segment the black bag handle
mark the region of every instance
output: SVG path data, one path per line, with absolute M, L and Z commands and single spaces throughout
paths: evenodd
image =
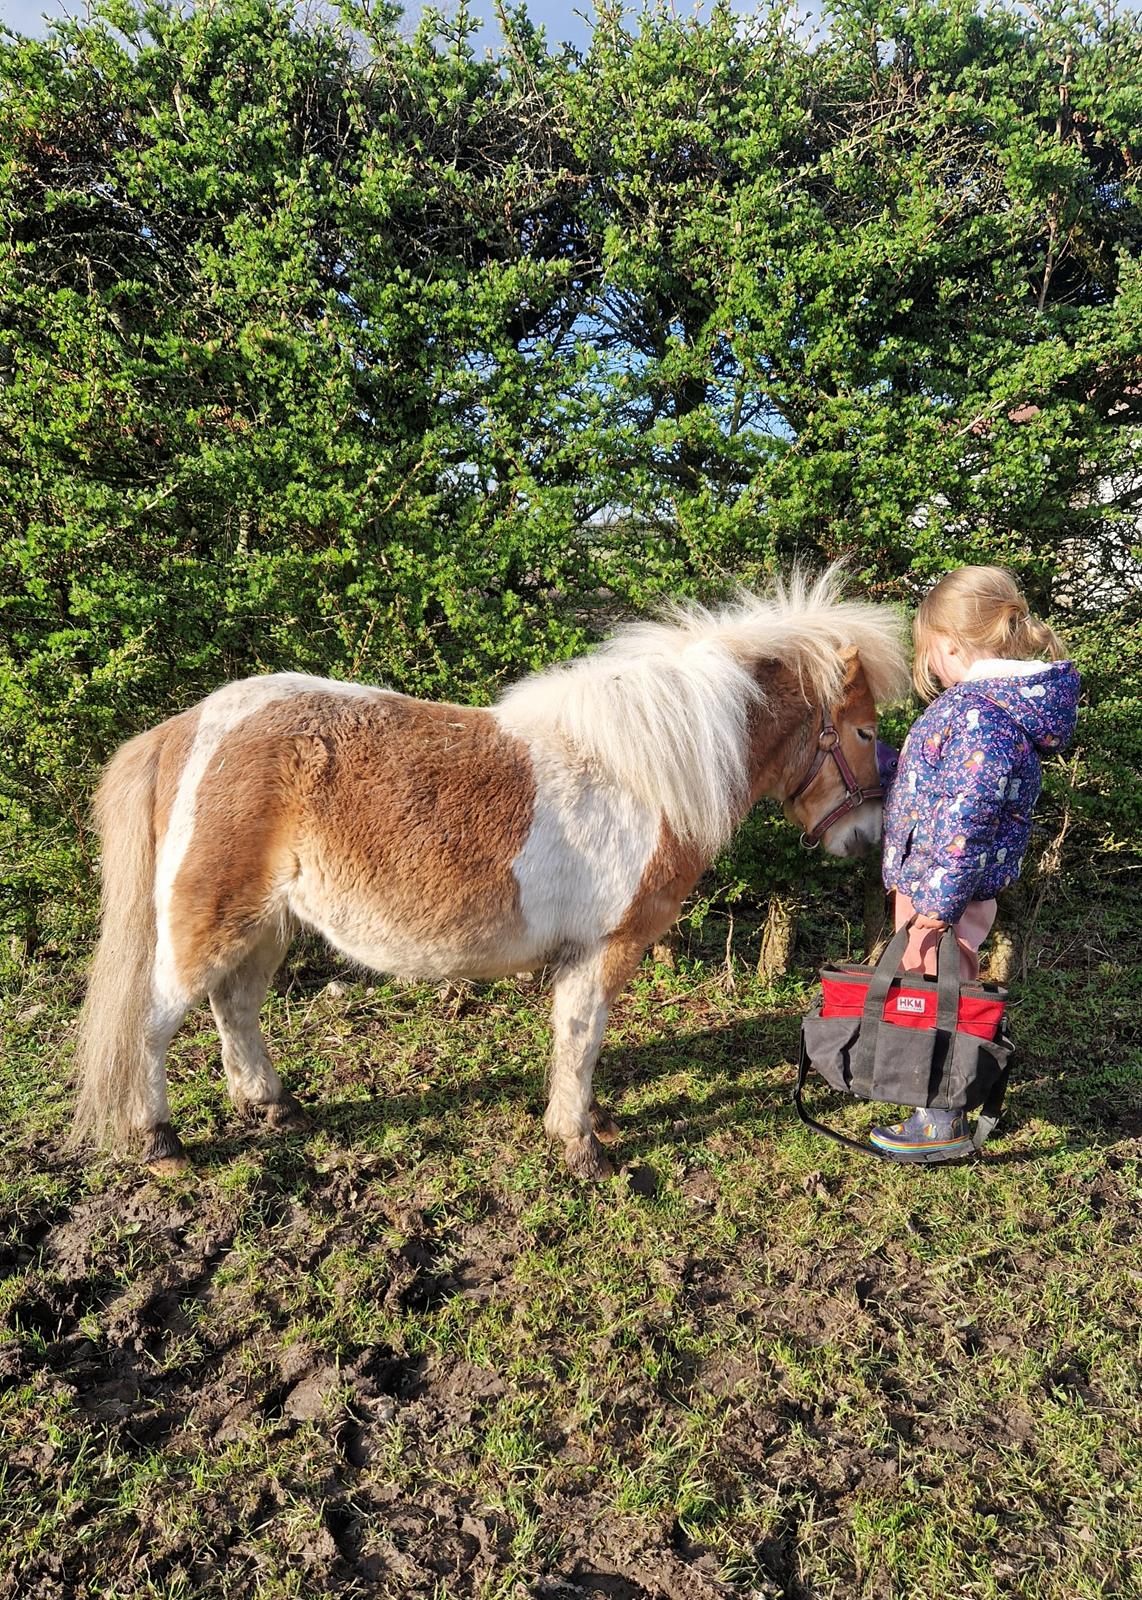
M 941 936 L 937 950 L 937 1013 L 930 1071 L 928 1104 L 942 1080 L 954 1049 L 959 1017 L 960 968 L 959 947 L 953 928 L 949 926 Z
M 851 1074 L 851 1091 L 863 1098 L 870 1099 L 881 1027 L 885 1026 L 883 1012 L 892 984 L 901 974 L 900 967 L 915 920 L 915 915 L 894 935 L 876 965 L 868 985 L 859 1035 L 852 1057 Z M 948 925 L 941 937 L 937 954 L 937 1013 L 936 1026 L 938 1048 L 946 1054 L 958 1026 L 959 1006 L 959 951 L 954 929 Z
M 894 934 L 874 969 L 868 985 L 857 1042 L 851 1058 L 851 1091 L 863 1098 L 869 1099 L 875 1067 L 876 1048 L 885 1005 L 891 985 L 896 976 L 909 940 L 913 919 L 909 921 Z
M 979 1110 L 972 1141 L 977 1152 L 981 1149 L 999 1121 L 1014 1057 L 1009 1038 L 1003 1037 L 1007 1050 L 1007 1056 Z
M 915 919 L 914 917 L 895 933 L 876 965 L 869 983 L 863 1013 L 863 1024 L 874 1023 L 882 1018 L 884 1005 L 893 981 L 899 974 L 900 964 L 905 952 Z
M 809 1114 L 804 1105 L 803 1095 L 811 1064 L 807 1051 L 803 1029 L 799 1046 L 798 1073 L 792 1096 L 799 1119 L 804 1125 L 838 1143 L 852 1149 L 878 1157 L 885 1155 L 873 1145 L 853 1139 L 821 1122 Z
M 867 988 L 860 1029 L 851 1060 L 851 1091 L 863 1098 L 870 1099 L 884 1008 L 892 983 L 897 977 L 915 920 L 914 916 L 894 934 L 874 969 Z
M 937 953 L 937 1032 L 953 1036 L 958 1029 L 960 989 L 960 955 L 958 941 L 953 927 L 948 925 L 940 938 Z

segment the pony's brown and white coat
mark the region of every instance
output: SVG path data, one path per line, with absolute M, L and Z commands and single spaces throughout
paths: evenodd
M 554 1053 L 545 1128 L 565 1143 L 572 1170 L 595 1175 L 605 1168 L 595 1135 L 609 1125 L 591 1100 L 591 1077 L 610 1003 L 651 940 L 671 922 L 699 874 L 760 794 L 787 797 L 806 768 L 823 709 L 831 709 L 859 781 L 874 785 L 875 702 L 900 693 L 907 678 L 896 615 L 882 608 L 839 599 L 833 574 L 809 588 L 799 576 L 767 600 L 745 595 L 724 610 L 678 607 L 666 620 L 621 628 L 600 650 L 517 683 L 489 710 L 424 703 L 383 689 L 287 674 L 237 681 L 123 747 L 109 765 L 95 803 L 104 854 L 104 920 L 81 1031 L 78 1129 L 121 1138 L 134 1129 L 148 1134 L 150 1160 L 182 1160 L 166 1102 L 165 1052 L 188 1007 L 208 995 L 221 1037 L 224 1067 L 234 1101 L 271 1108 L 271 1120 L 286 1122 L 295 1110 L 266 1054 L 257 1014 L 295 925 L 307 925 L 361 964 L 407 976 L 487 978 L 549 965 L 554 971 Z M 841 854 L 879 833 L 879 809 L 866 804 L 827 830 L 825 845 Z M 836 778 L 822 771 L 792 809 L 803 823 L 834 805 Z

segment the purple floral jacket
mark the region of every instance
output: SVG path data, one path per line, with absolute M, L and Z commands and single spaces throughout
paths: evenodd
M 1030 831 L 1031 815 L 1041 788 L 1040 756 L 1064 749 L 1075 731 L 1080 683 L 1078 672 L 1070 662 L 1056 662 L 1030 675 L 984 677 L 958 684 L 938 697 L 912 726 L 901 751 L 898 768 L 884 802 L 883 878 L 886 887 L 909 894 L 918 912 L 957 922 L 971 901 L 991 898 L 1018 876 Z

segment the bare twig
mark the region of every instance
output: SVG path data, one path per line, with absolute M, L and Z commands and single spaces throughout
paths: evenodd
M 1072 798 L 1076 784 L 1081 751 L 1076 750 L 1068 767 L 1070 783 L 1064 805 L 1060 827 L 1040 858 L 1036 890 L 1028 908 L 1023 932 L 1020 970 L 1021 982 L 1027 979 L 1032 936 L 1045 900 L 1061 868 L 1064 842 L 1070 827 L 1073 813 Z

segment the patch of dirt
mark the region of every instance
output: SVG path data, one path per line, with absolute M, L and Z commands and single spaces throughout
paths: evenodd
M 437 1594 L 477 1595 L 500 1578 L 512 1563 L 514 1524 L 467 1490 L 442 1487 L 452 1467 L 463 1477 L 465 1430 L 481 1432 L 502 1398 L 545 1383 L 495 1372 L 474 1358 L 410 1354 L 379 1341 L 329 1351 L 295 1335 L 286 1310 L 264 1317 L 275 1290 L 257 1305 L 235 1254 L 241 1213 L 216 1197 L 205 1208 L 170 1200 L 162 1185 L 143 1181 L 85 1198 L 26 1233 L 0 1333 L 0 1390 L 31 1382 L 39 1400 L 63 1409 L 108 1460 L 160 1458 L 195 1503 L 193 1539 L 155 1498 L 108 1525 L 95 1545 L 77 1536 L 87 1514 L 76 1513 L 76 1534 L 0 1575 L 2 1597 L 83 1597 L 113 1572 L 124 1596 L 147 1583 L 243 1597 L 260 1593 L 263 1559 L 244 1530 L 269 1523 L 288 1527 L 288 1561 L 313 1595 L 348 1590 L 412 1600 Z M 490 1197 L 470 1221 L 447 1233 L 416 1208 L 392 1211 L 372 1174 L 316 1173 L 307 1198 L 259 1194 L 276 1266 L 289 1279 L 325 1272 L 332 1257 L 349 1242 L 375 1250 L 377 1304 L 417 1315 L 456 1300 L 503 1298 L 522 1242 L 516 1218 Z M 555 1429 L 541 1443 L 561 1470 L 540 1515 L 548 1530 L 577 1529 L 571 1552 L 544 1576 L 536 1593 L 711 1600 L 728 1592 L 716 1579 L 713 1558 L 671 1545 L 630 1547 L 631 1524 L 582 1494 L 582 1453 Z M 254 1475 L 239 1495 L 192 1490 L 187 1473 L 203 1447 L 213 1456 L 256 1436 L 269 1439 L 269 1450 L 302 1447 L 313 1477 L 313 1517 L 299 1526 L 287 1474 Z M 12 1493 L 42 1504 L 67 1477 L 69 1452 L 33 1430 L 6 1455 Z M 632 1392 L 627 1428 L 636 1439 L 644 1421 L 642 1396 Z M 397 1438 L 405 1460 L 399 1487 L 385 1466 Z M 622 1434 L 621 1404 L 609 1431 Z
M 527 1313 L 514 1272 L 522 1251 L 569 1249 L 565 1216 L 523 1226 L 510 1195 L 465 1196 L 464 1220 L 441 1224 L 437 1209 L 389 1199 L 382 1164 L 343 1153 L 228 1200 L 224 1186 L 173 1200 L 165 1185 L 138 1179 L 25 1222 L 0 1217 L 9 1283 L 0 1324 L 0 1393 L 22 1386 L 66 1423 L 65 1433 L 33 1425 L 6 1443 L 9 1502 L 54 1503 L 66 1490 L 81 1440 L 92 1487 L 55 1539 L 0 1574 L 0 1596 L 32 1600 L 86 1600 L 115 1576 L 118 1594 L 175 1591 L 252 1600 L 267 1587 L 268 1546 L 311 1594 L 478 1597 L 521 1571 L 518 1517 L 501 1491 L 481 1496 L 483 1452 L 502 1406 L 532 1393 L 542 1401 L 572 1365 L 556 1334 L 546 1341 L 542 1371 L 494 1371 L 474 1348 L 391 1342 L 378 1331 L 483 1305 L 510 1319 Z M 858 1234 L 827 1250 L 775 1249 L 762 1236 L 742 1234 L 724 1254 L 680 1239 L 646 1263 L 646 1299 L 637 1316 L 605 1325 L 596 1343 L 601 1386 L 589 1429 L 569 1421 L 570 1406 L 536 1405 L 540 1474 L 508 1478 L 535 1526 L 533 1570 L 504 1593 L 546 1600 L 810 1600 L 801 1578 L 805 1526 L 848 1529 L 858 1505 L 894 1498 L 907 1452 L 922 1449 L 928 1472 L 969 1472 L 978 1484 L 1005 1482 L 1013 1452 L 1035 1453 L 1040 1443 L 1032 1409 L 1008 1398 L 964 1420 L 903 1380 L 896 1352 L 907 1346 L 933 1369 L 976 1361 L 1016 1366 L 1030 1334 L 1004 1325 L 982 1292 L 949 1311 L 946 1280 L 921 1270 L 907 1242 L 866 1249 Z M 748 1582 L 727 1581 L 719 1557 L 665 1514 L 619 1515 L 598 1488 L 600 1459 L 619 1460 L 637 1485 L 649 1434 L 706 1410 L 717 1449 L 703 1463 L 704 1491 L 731 1512 L 747 1491 L 782 1507 L 753 1549 Z M 798 1375 L 829 1351 L 870 1350 L 863 1410 L 823 1387 L 812 1400 Z M 1051 1345 L 1045 1389 L 1090 1411 L 1104 1403 L 1084 1353 Z M 1128 1184 L 1106 1164 L 1069 1197 L 1105 1222 L 1131 1220 Z M 116 1483 L 99 1477 L 110 1460 L 151 1466 L 165 1493 L 140 1491 L 112 1515 Z M 682 1201 L 703 1221 L 723 1204 L 718 1179 L 697 1167 L 683 1180 Z M 988 1273 L 1014 1275 L 1051 1218 L 1028 1216 L 1022 1251 L 988 1260 Z M 679 1325 L 720 1330 L 712 1354 L 681 1357 L 675 1335 Z M 199 1487 L 195 1462 L 238 1452 L 243 1469 Z M 820 1173 L 804 1189 L 811 1203 L 835 1204 Z M 654 1205 L 658 1182 L 630 1183 L 637 1196 Z M 243 1253 L 254 1236 L 262 1253 L 255 1269 Z M 997 1562 L 1014 1554 L 1000 1532 Z

